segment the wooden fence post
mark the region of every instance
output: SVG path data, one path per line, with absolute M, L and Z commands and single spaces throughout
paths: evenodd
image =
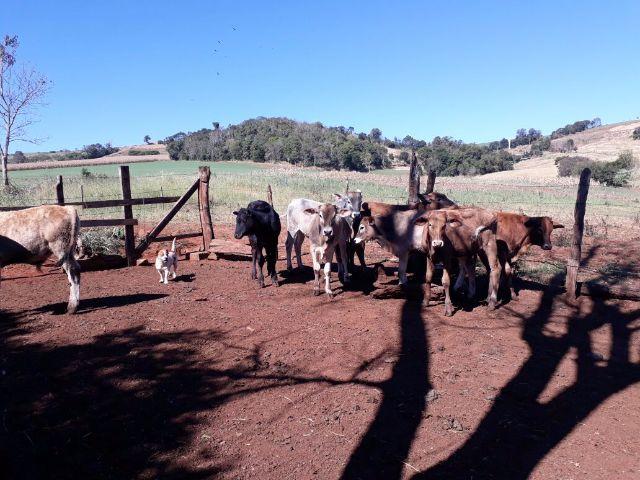
M 436 173 L 434 170 L 430 170 L 429 169 L 426 189 L 424 193 L 427 195 L 433 192 L 435 187 Z
M 57 204 L 60 205 L 64 205 L 65 203 L 64 195 L 63 182 L 63 177 L 60 175 L 58 175 L 57 180 L 56 186 L 56 190 Z
M 133 225 L 125 225 L 125 251 L 128 266 L 133 266 L 135 263 L 135 248 L 134 229 Z M 129 166 L 124 165 L 119 167 L 119 172 L 121 183 L 122 196 L 123 200 L 131 200 L 131 194 L 130 179 Z M 123 209 L 124 219 L 133 219 L 132 205 L 124 205 Z
M 574 213 L 573 241 L 570 256 L 567 262 L 567 273 L 565 286 L 568 298 L 573 301 L 577 296 L 577 278 L 581 257 L 583 232 L 584 228 L 584 218 L 586 207 L 587 197 L 590 183 L 591 171 L 589 168 L 585 168 L 581 173 L 577 196 Z
M 267 200 L 269 204 L 273 207 L 273 195 L 272 188 L 270 184 L 268 184 L 267 191 Z
M 202 230 L 203 246 L 203 250 L 205 251 L 209 249 L 210 243 L 214 236 L 209 204 L 209 191 L 210 169 L 208 166 L 199 166 L 199 190 L 198 194 L 200 217 Z
M 410 164 L 409 175 L 408 204 L 416 204 L 418 201 L 418 195 L 420 188 L 420 172 L 416 155 L 414 150 L 412 152 L 412 156 Z

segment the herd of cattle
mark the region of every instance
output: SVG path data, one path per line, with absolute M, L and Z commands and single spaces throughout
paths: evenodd
M 407 285 L 407 268 L 410 258 L 426 258 L 426 280 L 425 303 L 430 301 L 430 286 L 436 263 L 443 266 L 442 284 L 445 292 L 445 315 L 452 315 L 453 309 L 450 294 L 450 280 L 455 267 L 460 267 L 454 289 L 459 290 L 468 282 L 467 297 L 475 298 L 475 262 L 479 257 L 489 273 L 488 305 L 490 309 L 496 306 L 501 283 L 511 288 L 512 263 L 533 244 L 547 250 L 551 248 L 551 234 L 554 228 L 563 228 L 549 217 L 531 217 L 514 213 L 494 212 L 482 208 L 459 206 L 442 194 L 434 192 L 419 196 L 419 202 L 407 205 L 396 205 L 377 202 L 362 202 L 362 192 L 356 191 L 343 195 L 335 194 L 334 203 L 323 203 L 306 199 L 295 199 L 289 204 L 286 214 L 287 228 L 286 249 L 287 269 L 293 270 L 291 256 L 295 248 L 298 269 L 302 267 L 301 250 L 305 238 L 309 239 L 314 275 L 314 294 L 320 295 L 320 270 L 324 269 L 324 291 L 332 298 L 331 265 L 335 253 L 340 281 L 346 284 L 350 282 L 356 254 L 361 267 L 365 267 L 365 242 L 375 241 L 399 258 L 398 274 L 400 285 Z M 0 267 L 16 263 L 27 263 L 39 266 L 52 255 L 67 274 L 70 284 L 68 313 L 75 313 L 79 302 L 80 267 L 75 257 L 79 246 L 79 219 L 75 208 L 49 205 L 0 214 Z M 252 250 L 251 278 L 264 285 L 263 267 L 266 260 L 268 273 L 273 284 L 278 285 L 276 265 L 281 227 L 280 216 L 268 202 L 255 201 L 236 212 L 235 238 L 248 237 Z M 411 252 L 421 252 L 423 257 L 410 257 Z
M 377 202 L 362 202 L 362 192 L 356 191 L 345 195 L 335 194 L 334 203 L 323 203 L 307 199 L 296 199 L 290 202 L 286 211 L 287 230 L 286 247 L 287 269 L 292 272 L 292 250 L 295 249 L 298 269 L 302 267 L 301 250 L 304 239 L 309 238 L 314 275 L 314 294 L 320 295 L 320 270 L 324 269 L 324 290 L 331 298 L 331 266 L 335 252 L 340 282 L 349 283 L 356 254 L 362 267 L 365 266 L 364 244 L 369 241 L 375 241 L 399 258 L 398 274 L 400 285 L 407 285 L 407 269 L 411 252 L 421 252 L 426 259 L 426 280 L 425 303 L 430 302 L 430 287 L 436 263 L 443 266 L 442 284 L 445 294 L 445 316 L 454 313 L 450 293 L 450 279 L 455 267 L 459 266 L 459 274 L 453 289 L 460 290 L 468 280 L 467 297 L 475 298 L 475 263 L 479 257 L 489 273 L 488 308 L 496 308 L 501 282 L 509 287 L 510 293 L 514 294 L 511 282 L 513 262 L 533 244 L 547 250 L 551 249 L 551 234 L 554 228 L 564 228 L 549 217 L 532 217 L 508 212 L 494 212 L 478 207 L 461 207 L 442 194 L 434 192 L 419 196 L 419 202 L 407 205 L 396 205 Z M 279 285 L 276 270 L 277 246 L 281 228 L 280 217 L 269 203 L 255 200 L 246 207 L 234 212 L 236 216 L 235 238 L 248 237 L 252 248 L 251 278 L 259 281 L 260 287 L 265 285 L 262 271 L 266 255 L 267 271 L 274 285 Z

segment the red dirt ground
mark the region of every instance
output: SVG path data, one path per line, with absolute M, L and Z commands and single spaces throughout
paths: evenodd
M 335 279 L 337 298 L 313 297 L 309 271 L 286 279 L 281 287 L 260 289 L 249 278 L 249 261 L 234 257 L 217 261 L 181 262 L 179 282 L 159 286 L 153 266 L 83 273 L 81 311 L 75 316 L 58 314 L 69 293 L 64 276 L 48 267 L 40 275 L 31 267 L 16 266 L 4 269 L 0 300 L 0 401 L 2 411 L 0 467 L 4 478 L 185 478 L 334 479 L 456 478 L 617 479 L 640 477 L 640 304 L 583 298 L 573 307 L 552 291 L 534 282 L 523 282 L 520 297 L 491 313 L 482 305 L 445 319 L 440 300 L 428 308 L 400 299 L 376 300 L 356 289 L 344 293 Z M 217 229 L 218 236 L 229 238 L 230 229 Z

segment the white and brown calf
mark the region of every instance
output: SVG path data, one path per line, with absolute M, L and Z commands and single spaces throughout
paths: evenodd
M 332 299 L 333 293 L 330 286 L 331 272 L 331 263 L 335 252 L 339 249 L 339 258 L 338 271 L 343 277 L 346 283 L 349 279 L 348 266 L 347 244 L 351 237 L 352 230 L 346 219 L 353 214 L 351 209 L 340 209 L 332 204 L 326 203 L 314 208 L 308 208 L 303 211 L 309 216 L 308 228 L 308 237 L 310 241 L 310 251 L 313 263 L 314 277 L 314 295 L 320 295 L 320 271 L 324 263 L 325 291 Z
M 57 265 L 62 266 L 67 274 L 70 285 L 70 294 L 67 313 L 75 313 L 79 304 L 80 274 L 80 266 L 76 260 L 75 255 L 78 244 L 80 224 L 79 217 L 74 207 L 47 205 L 17 211 L 0 213 L 0 268 L 12 264 L 23 263 L 41 266 L 48 257 L 53 256 L 57 259 Z

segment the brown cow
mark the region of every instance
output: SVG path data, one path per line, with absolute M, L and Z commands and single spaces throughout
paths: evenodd
M 411 210 L 426 211 L 437 210 L 437 209 L 457 207 L 457 204 L 449 199 L 442 193 L 432 192 L 426 195 L 418 194 L 419 202 L 414 204 L 390 204 L 382 202 L 362 202 L 362 215 L 367 216 L 372 216 L 387 215 L 397 211 L 407 211 Z
M 443 272 L 442 283 L 445 294 L 445 316 L 452 315 L 453 309 L 450 297 L 450 278 L 454 259 L 457 259 L 462 268 L 460 274 L 463 278 L 465 270 L 469 273 L 470 286 L 468 293 L 469 298 L 475 296 L 475 279 L 473 262 L 479 251 L 483 251 L 489 263 L 488 269 L 490 278 L 487 302 L 491 309 L 495 308 L 497 303 L 497 292 L 499 283 L 501 268 L 498 256 L 495 234 L 490 230 L 495 228 L 496 216 L 487 210 L 476 208 L 436 210 L 424 213 L 414 220 L 417 226 L 423 225 L 422 239 L 423 247 L 427 252 L 427 270 L 425 304 L 428 305 L 430 300 L 430 285 L 434 270 L 434 262 L 442 262 L 444 268 Z
M 75 208 L 71 207 L 48 205 L 11 212 L 0 213 L 0 270 L 3 266 L 19 263 L 26 263 L 40 267 L 44 261 L 52 255 L 57 259 L 58 266 L 62 266 L 67 274 L 70 284 L 70 294 L 67 313 L 75 313 L 79 304 L 80 267 L 75 258 L 75 253 L 78 246 L 78 241 L 80 222 Z
M 313 263 L 314 277 L 314 295 L 320 295 L 320 268 L 324 262 L 325 291 L 329 297 L 333 298 L 333 292 L 330 287 L 331 269 L 331 264 L 335 250 L 340 250 L 338 269 L 339 274 L 343 276 L 345 283 L 349 278 L 347 263 L 347 243 L 350 239 L 352 230 L 346 219 L 354 212 L 350 209 L 339 209 L 333 204 L 326 203 L 314 208 L 308 208 L 304 210 L 305 214 L 310 216 L 308 224 L 308 237 L 310 241 L 310 251 Z
M 551 234 L 555 228 L 565 228 L 560 224 L 554 223 L 550 217 L 546 216 L 533 217 L 507 212 L 497 212 L 496 237 L 501 263 L 503 267 L 505 280 L 514 299 L 515 292 L 512 286 L 512 274 L 514 262 L 518 260 L 519 256 L 527 251 L 531 245 L 536 245 L 545 250 L 552 249 Z M 481 255 L 481 259 L 486 266 L 485 258 Z

